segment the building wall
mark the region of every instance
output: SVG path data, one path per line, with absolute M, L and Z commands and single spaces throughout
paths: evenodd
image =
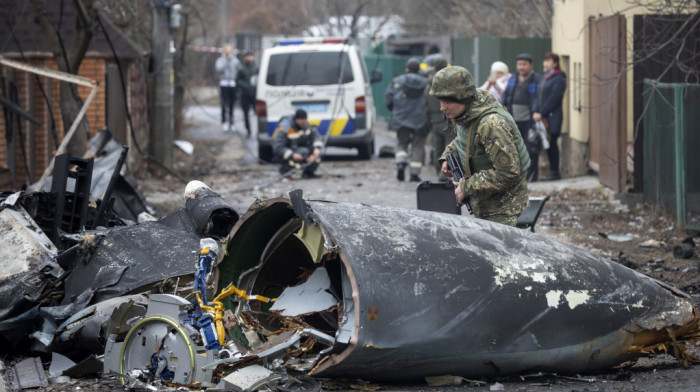
M 589 19 L 619 13 L 625 16 L 627 35 L 627 61 L 631 63 L 633 58 L 633 16 L 650 13 L 648 9 L 625 0 L 555 0 L 552 24 L 552 50 L 568 60 L 561 63 L 569 78 L 565 103 L 563 132 L 568 133 L 562 138 L 563 164 L 568 167 L 563 168 L 566 175 L 583 175 L 587 170 L 589 130 L 589 109 L 590 105 L 588 84 L 590 79 L 590 58 Z M 633 96 L 633 70 L 630 66 L 624 78 L 627 96 L 626 107 L 626 130 L 628 144 L 634 139 L 633 100 L 642 98 Z

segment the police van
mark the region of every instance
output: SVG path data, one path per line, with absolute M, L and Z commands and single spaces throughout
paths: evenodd
M 327 146 L 357 148 L 360 159 L 370 159 L 374 150 L 374 140 L 373 127 L 376 115 L 370 83 L 381 80 L 381 73 L 370 80 L 364 61 L 357 47 L 347 43 L 345 38 L 304 37 L 297 39 L 286 39 L 277 43 L 275 47 L 265 50 L 261 59 L 256 92 L 256 112 L 258 120 L 258 153 L 261 160 L 270 162 L 272 158 L 272 142 L 280 118 L 293 114 L 298 109 L 304 109 L 308 114 L 309 125 L 316 127 Z

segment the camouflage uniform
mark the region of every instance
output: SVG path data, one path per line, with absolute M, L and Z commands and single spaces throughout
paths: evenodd
M 446 148 L 439 161 L 442 165 L 447 153 L 455 153 L 466 169 L 465 161 L 469 153 L 470 171 L 466 177 L 461 179 L 459 184 L 465 196 L 469 197 L 476 217 L 514 226 L 519 215 L 528 205 L 526 174 L 530 161 L 523 141 L 517 127 L 509 114 L 490 93 L 476 89 L 472 76 L 467 70 L 461 67 L 447 67 L 435 75 L 430 94 L 439 98 L 456 101 L 467 105 L 467 110 L 452 121 L 457 130 L 457 137 Z M 473 134 L 469 142 L 469 132 L 472 127 Z

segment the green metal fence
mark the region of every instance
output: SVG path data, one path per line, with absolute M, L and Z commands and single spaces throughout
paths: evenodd
M 541 59 L 546 52 L 550 51 L 551 45 L 551 38 L 495 38 L 488 35 L 484 35 L 477 38 L 455 38 L 452 43 L 453 49 L 451 65 L 460 65 L 470 70 L 478 85 L 482 84 L 488 76 L 492 62 L 499 60 L 507 63 L 511 72 L 515 71 L 516 56 L 523 52 L 530 53 L 535 61 L 534 65 L 537 72 L 541 72 Z M 376 53 L 368 54 L 364 56 L 368 71 L 375 69 L 381 70 L 383 74 L 383 82 L 372 84 L 372 90 L 378 117 L 388 118 L 390 113 L 386 108 L 383 101 L 384 93 L 392 78 L 405 72 L 405 65 L 410 56 L 404 56 L 385 54 L 376 54 L 384 49 L 380 47 L 374 49 Z
M 700 84 L 671 83 L 673 84 L 658 83 L 645 78 L 643 99 L 644 105 L 643 130 L 643 190 L 645 202 L 659 206 L 670 212 L 675 212 L 678 223 L 685 229 L 700 230 L 700 154 L 700 89 Z
M 371 75 L 372 70 L 377 69 L 381 71 L 383 75 L 382 81 L 377 83 L 372 84 L 372 92 L 375 103 L 377 117 L 386 118 L 390 117 L 390 112 L 385 106 L 383 97 L 387 87 L 393 78 L 398 75 L 405 73 L 406 62 L 412 57 L 404 56 L 381 54 L 369 54 L 364 56 L 367 68 Z
M 453 38 L 453 65 L 459 65 L 468 69 L 474 77 L 478 85 L 482 84 L 489 75 L 491 64 L 495 61 L 504 61 L 512 72 L 516 71 L 516 56 L 521 53 L 528 53 L 534 58 L 534 71 L 542 73 L 542 59 L 545 53 L 551 50 L 551 38 L 498 38 L 488 35 L 482 35 L 477 38 Z

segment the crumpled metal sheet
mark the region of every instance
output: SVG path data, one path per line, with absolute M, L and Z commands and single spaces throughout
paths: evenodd
M 55 261 L 58 250 L 21 205 L 16 205 L 10 208 L 5 208 L 0 211 L 0 320 L 13 316 L 32 307 L 40 298 L 49 281 L 57 279 L 64 271 Z
M 51 349 L 76 352 L 78 350 L 98 355 L 103 353 L 107 337 L 110 333 L 108 324 L 114 319 L 124 319 L 127 314 L 129 318 L 145 315 L 147 297 L 139 294 L 126 296 L 113 298 L 91 305 L 76 313 L 67 319 L 53 331 L 54 341 Z
M 46 388 L 49 384 L 44 371 L 41 359 L 37 357 L 24 359 L 13 366 L 8 373 L 8 380 L 10 385 L 10 389 L 15 391 L 41 387 Z
M 77 263 L 65 281 L 66 294 L 63 305 L 73 303 L 82 292 L 92 292 L 92 296 L 85 305 L 92 304 L 123 295 L 141 292 L 148 286 L 168 278 L 192 274 L 198 251 L 200 237 L 195 234 L 193 224 L 186 211 L 180 210 L 157 222 L 147 222 L 131 226 L 112 229 L 106 236 L 95 239 L 96 243 L 86 261 Z
M 239 218 L 228 203 L 207 187 L 205 192 L 199 193 L 191 200 L 186 201 L 187 208 L 176 211 L 158 221 L 145 222 L 126 227 L 112 228 L 106 235 L 95 238 L 94 242 L 85 246 L 91 250 L 83 261 L 77 263 L 64 283 L 66 293 L 63 304 L 74 304 L 81 293 L 93 293 L 84 305 L 93 304 L 111 298 L 143 291 L 152 285 L 166 279 L 192 275 L 202 236 L 212 234 L 203 227 L 231 228 Z M 229 210 L 233 213 L 221 213 L 220 210 Z
M 258 204 L 241 218 L 229 237 L 229 255 L 220 266 L 220 282 L 238 280 L 238 272 L 251 268 L 250 260 L 260 260 L 259 279 L 275 278 L 267 271 L 265 251 L 288 220 L 299 219 L 319 225 L 326 240 L 325 248 L 342 262 L 341 276 L 343 305 L 339 320 L 335 353 L 321 359 L 312 374 L 324 377 L 342 376 L 376 380 L 405 380 L 445 374 L 478 377 L 537 371 L 576 373 L 605 369 L 638 355 L 633 348 L 641 342 L 637 337 L 646 331 L 644 343 L 648 345 L 699 332 L 698 316 L 688 297 L 645 275 L 594 255 L 583 249 L 539 235 L 487 221 L 454 215 L 379 206 L 311 201 L 293 208 L 300 218 L 290 215 L 293 202 L 287 199 L 273 199 Z M 287 263 L 309 266 L 308 257 L 285 251 Z M 244 243 L 250 244 L 245 250 L 237 248 Z M 254 282 L 251 287 L 265 287 Z

